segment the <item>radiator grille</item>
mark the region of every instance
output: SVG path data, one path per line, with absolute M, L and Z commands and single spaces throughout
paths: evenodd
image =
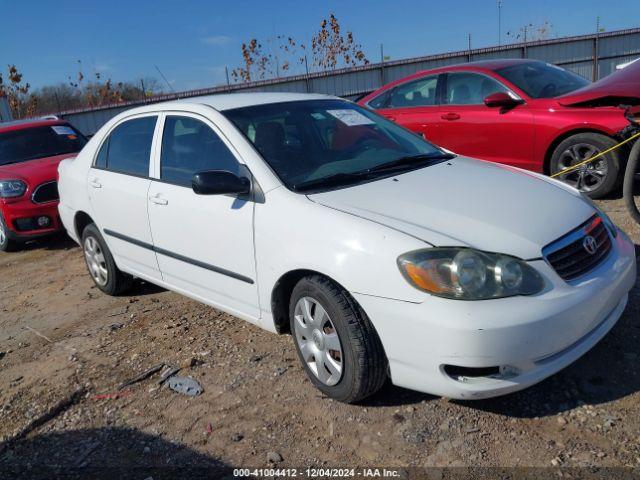
M 39 185 L 34 191 L 32 195 L 32 201 L 35 203 L 45 203 L 59 200 L 59 195 L 58 191 L 57 182 L 53 181 Z
M 568 281 L 573 280 L 589 272 L 603 261 L 608 255 L 612 247 L 611 239 L 606 227 L 599 216 L 595 216 L 581 226 L 557 240 L 543 249 L 543 255 L 561 278 Z

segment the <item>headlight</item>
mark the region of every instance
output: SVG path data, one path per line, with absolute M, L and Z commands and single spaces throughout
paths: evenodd
M 435 295 L 453 299 L 470 300 L 477 300 L 506 297 L 518 295 L 532 295 L 540 292 L 544 286 L 544 281 L 537 271 L 520 259 L 506 255 L 484 252 L 466 248 L 433 248 L 414 251 L 401 255 L 398 259 L 399 268 L 409 283 L 419 289 Z
M 601 218 L 604 224 L 614 238 L 617 237 L 618 231 L 616 226 L 607 214 L 598 207 L 592 199 L 583 193 L 580 194 L 583 200 L 596 210 L 596 211 Z
M 27 186 L 23 181 L 19 180 L 0 180 L 0 198 L 7 198 L 18 197 L 24 194 L 27 188 Z

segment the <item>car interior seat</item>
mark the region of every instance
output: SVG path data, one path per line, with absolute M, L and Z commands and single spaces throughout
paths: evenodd
M 464 84 L 459 84 L 454 87 L 451 95 L 450 104 L 457 105 L 461 105 L 468 104 L 471 98 L 470 90 L 468 86 Z

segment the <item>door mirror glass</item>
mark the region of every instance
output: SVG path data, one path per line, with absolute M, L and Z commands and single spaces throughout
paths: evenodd
M 522 103 L 522 100 L 514 98 L 506 92 L 497 92 L 489 95 L 484 99 L 484 102 L 487 107 L 511 108 Z
M 192 187 L 195 193 L 201 195 L 223 195 L 227 194 L 240 195 L 247 195 L 250 191 L 250 182 L 248 178 L 239 176 L 228 171 L 215 170 L 213 171 L 205 171 L 194 174 L 192 180 Z

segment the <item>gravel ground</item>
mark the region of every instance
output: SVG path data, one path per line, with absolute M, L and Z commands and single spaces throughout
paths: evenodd
M 626 311 L 614 330 L 594 349 L 569 368 L 538 385 L 507 397 L 470 403 L 447 400 L 386 385 L 381 392 L 361 405 L 343 405 L 322 396 L 308 381 L 298 363 L 290 336 L 276 336 L 242 321 L 171 292 L 138 281 L 129 295 L 113 299 L 96 290 L 86 272 L 80 249 L 64 237 L 30 245 L 25 251 L 0 256 L 0 471 L 36 472 L 41 466 L 79 472 L 108 467 L 133 472 L 150 467 L 182 476 L 185 467 L 197 465 L 214 473 L 218 467 L 365 466 L 423 467 L 432 466 L 543 467 L 640 466 L 640 379 L 638 357 L 640 294 L 636 285 Z M 201 396 L 189 398 L 157 384 L 158 374 L 128 387 L 115 397 L 119 384 L 160 362 L 180 366 L 182 373 L 198 380 L 205 389 Z M 627 217 L 621 199 L 600 202 L 618 224 L 640 244 L 640 228 Z

